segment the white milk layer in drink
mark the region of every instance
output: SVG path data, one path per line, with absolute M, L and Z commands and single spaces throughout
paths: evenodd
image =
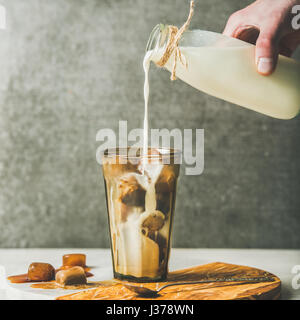
M 275 72 L 269 76 L 260 75 L 256 70 L 255 59 L 255 47 L 251 45 L 221 47 L 215 46 L 189 47 L 181 46 L 180 50 L 188 66 L 183 65 L 178 58 L 176 70 L 176 76 L 185 82 L 197 89 L 214 96 L 267 115 L 273 117 L 281 119 L 289 119 L 294 117 L 299 113 L 300 105 L 300 63 L 292 59 L 280 56 L 278 62 Z M 161 58 L 163 51 L 160 49 L 152 52 L 151 60 L 156 62 Z M 174 61 L 174 53 L 166 63 L 164 67 L 171 72 Z

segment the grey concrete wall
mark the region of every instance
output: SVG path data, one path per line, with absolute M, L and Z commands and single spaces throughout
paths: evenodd
M 8 11 L 8 29 L 0 32 L 0 247 L 105 247 L 109 246 L 107 218 L 101 169 L 94 159 L 97 145 L 95 141 L 96 132 L 102 128 L 117 128 L 119 120 L 128 120 L 129 129 L 141 126 L 143 117 L 143 78 L 142 61 L 146 43 L 153 26 L 159 22 L 181 25 L 187 15 L 188 1 L 176 0 L 135 1 L 131 0 L 2 0 Z M 300 118 L 287 121 L 276 120 L 236 106 L 201 93 L 180 81 L 170 83 L 168 72 L 156 70 L 153 66 L 150 77 L 151 83 L 150 112 L 152 128 L 205 128 L 205 170 L 202 176 L 181 176 L 178 192 L 173 244 L 178 247 L 300 248 Z M 229 14 L 251 2 L 244 0 L 197 0 L 198 4 L 191 28 L 200 28 L 221 32 Z

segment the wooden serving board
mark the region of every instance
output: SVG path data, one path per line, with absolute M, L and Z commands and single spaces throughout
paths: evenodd
M 215 278 L 237 278 L 269 276 L 274 277 L 275 281 L 271 282 L 244 284 L 237 282 L 215 283 L 172 286 L 162 290 L 159 296 L 152 300 L 237 300 L 241 299 L 262 300 L 274 300 L 280 298 L 280 292 L 281 282 L 279 278 L 268 272 L 258 269 L 245 266 L 236 265 L 218 262 L 217 262 L 176 271 L 169 273 L 167 282 L 151 283 L 129 283 L 147 287 L 151 289 L 159 288 L 165 284 L 172 282 L 193 281 Z M 124 286 L 121 281 L 116 283 L 111 283 L 105 284 L 97 288 L 79 292 L 63 296 L 56 298 L 59 300 L 145 300 L 147 299 L 138 297 Z

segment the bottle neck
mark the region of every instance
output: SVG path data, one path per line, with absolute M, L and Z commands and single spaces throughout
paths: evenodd
M 167 25 L 161 24 L 157 24 L 153 29 L 150 34 L 147 44 L 146 48 L 146 52 L 151 51 L 157 51 L 160 49 L 164 49 L 168 41 L 169 33 L 169 26 Z

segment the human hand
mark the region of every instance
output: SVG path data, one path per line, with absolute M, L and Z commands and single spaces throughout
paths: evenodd
M 263 75 L 269 75 L 275 70 L 279 54 L 290 57 L 300 43 L 300 30 L 295 31 L 292 27 L 292 7 L 300 3 L 300 0 L 258 0 L 247 7 L 232 14 L 229 19 L 223 33 L 225 35 L 237 38 L 255 44 L 256 42 L 255 59 L 258 72 Z

